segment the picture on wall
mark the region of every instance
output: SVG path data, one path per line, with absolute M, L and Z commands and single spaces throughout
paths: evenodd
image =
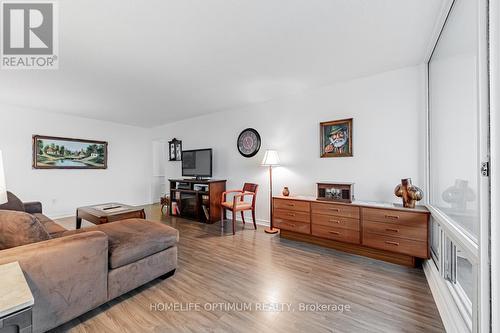
M 320 123 L 320 131 L 321 157 L 346 157 L 353 156 L 352 136 L 353 130 L 353 118 Z
M 33 168 L 38 169 L 107 169 L 108 142 L 56 137 L 35 135 L 33 137 Z

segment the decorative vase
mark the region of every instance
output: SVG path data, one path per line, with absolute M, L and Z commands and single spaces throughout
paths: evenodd
M 282 192 L 283 196 L 289 196 L 290 192 L 288 187 L 284 187 L 283 191 Z
M 407 208 L 415 208 L 416 201 L 422 200 L 423 196 L 423 191 L 416 186 L 412 185 L 411 178 L 401 179 L 401 184 L 397 185 L 394 191 L 395 195 L 402 198 L 403 202 L 403 206 Z

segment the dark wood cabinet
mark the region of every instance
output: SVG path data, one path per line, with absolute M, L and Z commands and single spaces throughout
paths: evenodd
M 206 223 L 213 223 L 220 221 L 221 213 L 220 202 L 222 193 L 226 190 L 226 180 L 207 180 L 185 179 L 169 179 L 170 187 L 170 196 L 171 200 L 170 211 L 171 215 L 194 220 Z
M 318 201 L 312 197 L 273 197 L 273 225 L 281 230 L 281 237 L 304 241 L 345 251 L 408 266 L 415 266 L 418 258 L 429 259 L 429 226 L 429 213 L 426 208 L 420 206 L 416 208 L 405 208 L 396 204 L 369 203 L 359 202 L 345 203 Z

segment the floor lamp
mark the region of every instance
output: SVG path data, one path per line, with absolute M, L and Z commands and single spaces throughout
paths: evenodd
M 266 233 L 274 234 L 278 232 L 278 229 L 273 228 L 273 197 L 272 174 L 272 168 L 280 165 L 279 157 L 277 151 L 273 150 L 267 150 L 261 165 L 269 167 L 269 174 L 270 196 L 270 228 L 265 229 Z
M 8 202 L 8 198 L 7 197 L 5 180 L 3 164 L 2 156 L 2 152 L 0 149 L 0 204 L 3 204 Z

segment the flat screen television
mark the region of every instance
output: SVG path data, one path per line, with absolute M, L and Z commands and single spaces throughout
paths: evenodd
M 182 150 L 182 176 L 187 176 L 199 178 L 208 177 L 212 177 L 212 149 L 200 149 L 196 150 Z

